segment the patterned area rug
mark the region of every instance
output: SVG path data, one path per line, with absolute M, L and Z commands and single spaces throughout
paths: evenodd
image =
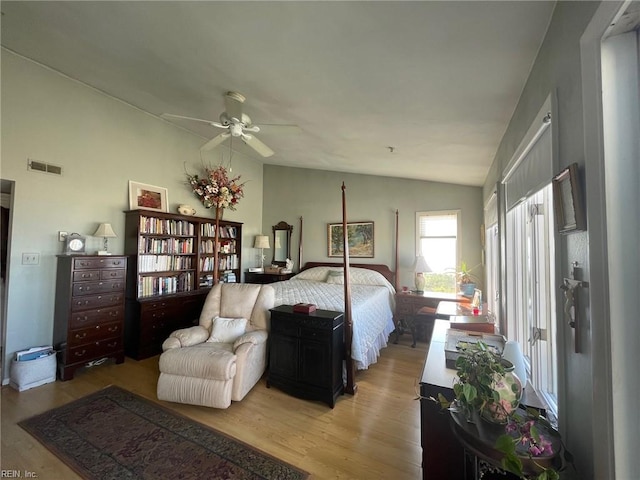
M 18 423 L 82 477 L 89 480 L 160 479 L 307 479 L 307 473 L 209 427 L 200 424 L 119 387 L 111 386 L 78 400 Z

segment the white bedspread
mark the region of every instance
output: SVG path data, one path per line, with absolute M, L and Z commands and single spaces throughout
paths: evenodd
M 351 284 L 351 304 L 353 328 L 352 347 L 352 357 L 357 369 L 367 369 L 369 365 L 376 362 L 382 348 L 386 347 L 389 335 L 394 329 L 393 317 L 394 303 L 394 288 L 390 285 L 369 285 Z M 292 305 L 298 303 L 314 303 L 321 309 L 344 312 L 344 285 L 328 283 L 324 281 L 299 279 L 295 277 L 290 280 L 271 284 L 275 290 L 275 305 L 283 304 Z

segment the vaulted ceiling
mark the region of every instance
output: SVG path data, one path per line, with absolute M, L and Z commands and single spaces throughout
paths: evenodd
M 216 121 L 225 108 L 223 96 L 226 91 L 238 91 L 246 97 L 244 110 L 256 124 L 294 124 L 300 126 L 298 133 L 279 133 L 266 127 L 255 135 L 276 153 L 265 159 L 238 141 L 232 148 L 271 164 L 476 185 L 482 185 L 520 95 L 546 31 L 555 2 L 539 1 L 388 1 L 281 1 L 48 2 L 2 1 L 1 39 L 3 47 L 68 75 L 154 115 L 170 113 Z M 205 123 L 171 120 L 203 137 L 203 144 L 221 131 Z

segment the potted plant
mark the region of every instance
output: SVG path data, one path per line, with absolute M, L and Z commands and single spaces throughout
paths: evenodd
M 481 340 L 475 343 L 462 342 L 458 347 L 460 354 L 456 361 L 457 377 L 453 387 L 455 399 L 449 402 L 441 393 L 435 400 L 443 409 L 452 410 L 456 415 L 461 414 L 470 422 L 475 424 L 479 434 L 485 438 L 495 439 L 494 449 L 503 455 L 500 461 L 503 469 L 527 480 L 550 480 L 559 478 L 555 457 L 559 456 L 564 467 L 566 460 L 570 460 L 570 454 L 563 448 L 558 434 L 544 417 L 533 409 L 525 409 L 519 406 L 522 390 L 522 386 L 512 372 L 513 365 L 504 359 Z M 489 435 L 484 436 L 483 432 L 491 431 Z
M 472 268 L 468 268 L 467 264 L 463 261 L 460 266 L 456 274 L 459 289 L 463 295 L 471 297 L 474 293 L 476 286 L 478 282 L 478 278 L 470 272 L 479 266 L 477 265 Z

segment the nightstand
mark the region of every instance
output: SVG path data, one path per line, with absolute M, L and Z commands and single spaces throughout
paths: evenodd
M 245 272 L 245 283 L 262 284 L 267 284 L 276 282 L 288 280 L 296 274 L 292 273 L 276 273 L 254 272 Z
M 344 355 L 344 313 L 335 311 L 317 310 L 308 314 L 293 312 L 293 305 L 282 305 L 271 310 L 271 325 L 269 337 L 270 349 L 267 387 L 274 386 L 290 394 L 304 399 L 325 401 L 332 409 L 338 396 L 344 393 L 342 370 Z

